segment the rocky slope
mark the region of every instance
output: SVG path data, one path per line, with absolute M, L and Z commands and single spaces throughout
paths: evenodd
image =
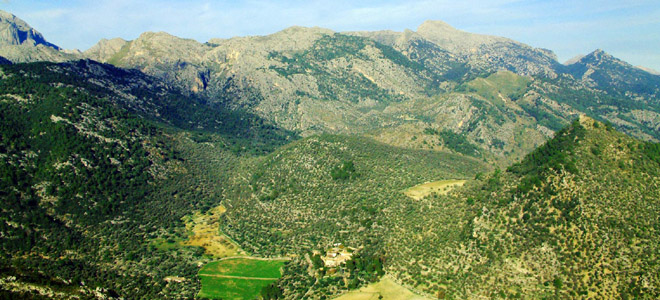
M 410 57 L 424 59 L 425 65 L 430 64 L 438 66 L 444 64 L 459 64 L 468 70 L 479 73 L 487 73 L 503 69 L 509 70 L 522 75 L 538 75 L 556 77 L 556 69 L 558 65 L 556 55 L 547 49 L 536 49 L 524 44 L 502 37 L 477 34 L 460 31 L 441 21 L 426 21 L 418 27 L 416 32 L 408 31 L 402 33 L 390 32 L 359 32 L 355 34 L 369 37 L 385 44 L 390 45 Z
M 635 98 L 649 97 L 657 99 L 660 92 L 660 76 L 647 72 L 618 59 L 599 49 L 581 58 L 568 66 L 570 74 L 588 86 L 609 92 L 611 94 L 629 96 Z
M 41 33 L 40 33 L 23 21 L 12 14 L 0 10 L 0 45 L 17 45 L 26 44 L 34 46 L 41 45 L 52 48 L 59 51 L 61 49 L 55 45 L 50 43 L 45 40 Z

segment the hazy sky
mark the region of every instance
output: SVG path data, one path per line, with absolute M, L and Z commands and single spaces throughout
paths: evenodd
M 660 0 L 595 0 L 547 1 L 483 0 L 475 1 L 445 0 L 335 1 L 271 1 L 249 0 L 227 1 L 195 0 L 180 1 L 170 0 L 163 1 L 149 0 L 138 1 L 114 0 L 0 0 L 0 9 L 13 13 L 43 33 L 47 40 L 64 48 L 86 50 L 102 38 L 121 37 L 130 41 L 145 31 L 164 31 L 180 37 L 191 38 L 204 42 L 213 37 L 226 38 L 236 36 L 270 34 L 293 25 L 325 27 L 338 31 L 389 29 L 399 31 L 415 28 L 426 20 L 442 20 L 459 29 L 471 32 L 503 36 L 535 46 L 553 50 L 562 62 L 578 54 L 586 54 L 599 48 L 634 65 L 641 65 L 660 70 Z

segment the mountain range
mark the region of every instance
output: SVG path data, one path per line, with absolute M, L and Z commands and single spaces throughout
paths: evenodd
M 135 40 L 105 39 L 84 52 L 61 49 L 14 15 L 0 11 L 0 107 L 2 112 L 0 148 L 1 220 L 0 296 L 17 299 L 124 299 L 242 298 L 214 291 L 200 268 L 232 257 L 287 258 L 278 278 L 262 289 L 262 299 L 327 299 L 387 278 L 422 297 L 445 299 L 544 298 L 658 298 L 660 291 L 658 260 L 660 140 L 660 77 L 598 50 L 562 65 L 550 50 L 535 48 L 506 38 L 462 32 L 441 21 L 426 21 L 414 31 L 338 32 L 321 28 L 292 27 L 270 35 L 208 40 L 206 44 L 160 32 L 145 32 Z M 351 260 L 331 268 L 319 259 L 326 249 L 340 244 L 355 252 Z M 408 191 L 451 179 L 461 184 L 410 198 Z

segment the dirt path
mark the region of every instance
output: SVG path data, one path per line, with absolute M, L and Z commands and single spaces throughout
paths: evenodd
M 253 277 L 233 276 L 227 275 L 223 275 L 203 274 L 199 274 L 199 276 L 217 277 L 220 278 L 240 279 L 253 280 L 277 280 L 280 278 L 271 278 Z
M 283 257 L 265 258 L 258 257 L 242 256 L 231 256 L 229 257 L 225 257 L 215 260 L 216 261 L 220 261 L 232 259 L 242 259 L 259 260 L 263 261 L 276 260 L 285 260 L 287 261 L 291 259 L 292 258 L 287 257 Z

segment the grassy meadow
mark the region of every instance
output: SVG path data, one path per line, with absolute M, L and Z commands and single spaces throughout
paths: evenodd
M 405 190 L 404 194 L 414 199 L 418 200 L 435 193 L 442 195 L 445 195 L 451 191 L 455 187 L 464 185 L 467 180 L 443 180 L 439 181 L 431 182 L 418 185 Z

